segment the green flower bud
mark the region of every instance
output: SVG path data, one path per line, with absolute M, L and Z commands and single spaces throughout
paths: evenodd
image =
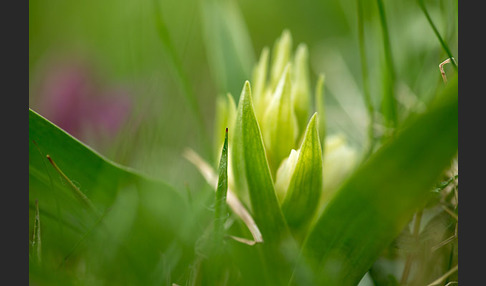
M 299 127 L 299 130 L 304 130 L 306 126 L 308 120 L 310 109 L 310 81 L 308 67 L 309 63 L 309 58 L 307 46 L 304 44 L 300 44 L 297 49 L 294 61 L 294 71 L 292 85 L 292 101 L 295 111 Z
M 269 48 L 265 47 L 262 51 L 258 64 L 254 68 L 252 77 L 253 79 L 253 96 L 255 111 L 258 120 L 261 121 L 262 119 L 270 98 L 271 98 L 271 93 L 267 86 L 268 63 L 269 55 Z
M 300 152 L 300 149 L 296 151 L 296 150 L 292 149 L 289 156 L 283 160 L 277 171 L 276 176 L 275 188 L 279 201 L 282 203 L 288 189 L 289 184 L 295 169 Z
M 285 69 L 283 74 L 273 95 L 270 103 L 263 117 L 261 128 L 269 162 L 272 172 L 275 175 L 277 169 L 283 159 L 288 156 L 289 152 L 295 145 L 296 139 L 298 135 L 298 128 L 297 121 L 291 101 L 291 93 L 290 64 L 288 64 Z
M 323 198 L 329 198 L 334 192 L 343 180 L 352 170 L 355 166 L 358 158 L 356 149 L 347 144 L 345 136 L 341 134 L 326 137 L 323 160 Z
M 270 85 L 273 90 L 276 87 L 286 66 L 289 62 L 291 58 L 292 48 L 292 38 L 290 33 L 288 30 L 284 30 L 280 38 L 275 42 L 272 53 L 272 60 L 271 73 L 270 77 L 271 83 Z

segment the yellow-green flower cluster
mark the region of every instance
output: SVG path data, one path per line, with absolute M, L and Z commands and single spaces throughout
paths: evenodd
M 263 48 L 258 62 L 253 71 L 251 85 L 251 95 L 255 114 L 261 133 L 268 163 L 274 182 L 276 191 L 279 201 L 283 202 L 287 192 L 299 158 L 304 136 L 307 128 L 313 113 L 312 102 L 317 112 L 314 124 L 316 131 L 321 134 L 312 140 L 317 140 L 316 146 L 325 146 L 319 150 L 321 179 L 323 183 L 318 184 L 321 188 L 335 188 L 338 184 L 352 168 L 356 161 L 356 151 L 347 145 L 343 135 L 331 136 L 324 143 L 319 142 L 324 139 L 325 130 L 323 93 L 324 75 L 319 75 L 314 94 L 312 94 L 309 70 L 309 52 L 307 47 L 304 43 L 299 44 L 294 54 L 292 48 L 292 37 L 289 31 L 285 30 L 275 43 L 271 55 L 268 47 Z M 227 97 L 219 97 L 217 104 L 216 133 L 217 150 L 221 150 L 223 132 L 225 127 L 229 127 L 229 152 L 231 153 L 233 142 L 232 131 L 235 125 L 237 107 L 231 95 L 227 93 Z M 248 199 L 247 194 L 235 185 L 232 156 L 229 156 L 229 186 L 237 192 L 244 200 Z M 320 152 L 325 151 L 324 155 Z

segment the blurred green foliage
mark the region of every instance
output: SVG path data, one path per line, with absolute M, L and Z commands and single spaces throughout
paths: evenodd
M 401 127 L 407 118 L 426 113 L 444 86 L 438 67 L 448 56 L 444 43 L 457 61 L 458 39 L 457 0 L 397 1 L 351 0 L 339 1 L 281 1 L 191 0 L 169 1 L 148 0 L 132 1 L 46 1 L 30 0 L 29 8 L 29 107 L 43 116 L 42 104 L 45 100 L 39 91 L 51 66 L 79 60 L 94 68 L 97 81 L 125 87 L 134 101 L 133 111 L 119 133 L 103 144 L 90 146 L 105 156 L 101 158 L 31 111 L 29 154 L 29 240 L 33 237 L 34 223 L 40 224 L 44 266 L 38 266 L 33 256 L 29 264 L 31 283 L 46 285 L 114 285 L 155 285 L 196 281 L 201 257 L 196 245 L 201 245 L 213 218 L 212 205 L 215 195 L 194 167 L 180 156 L 185 147 L 192 147 L 216 168 L 220 150 L 214 151 L 221 130 L 214 130 L 216 101 L 230 93 L 237 104 L 244 81 L 251 80 L 251 73 L 264 46 L 270 47 L 286 28 L 292 33 L 294 47 L 303 42 L 308 46 L 311 83 L 317 82 L 319 74 L 324 74 L 325 116 L 326 134 L 344 134 L 351 145 L 362 156 L 367 155 L 369 115 L 365 98 L 366 87 L 373 107 L 373 133 L 377 140 L 388 132 L 386 114 L 382 108 L 382 99 L 392 91 L 396 102 L 397 126 Z M 457 239 L 429 252 L 454 234 L 456 222 L 442 207 L 457 213 L 456 185 L 442 188 L 432 195 L 424 211 L 422 229 L 418 234 L 406 227 L 375 261 L 367 277 L 376 285 L 397 285 L 412 252 L 416 263 L 410 274 L 409 285 L 423 285 L 424 281 L 430 282 L 457 264 Z M 252 247 L 228 240 L 231 259 L 226 262 L 230 273 L 245 276 L 245 283 L 256 285 L 267 275 L 265 265 L 257 259 L 261 246 Z M 47 152 L 103 213 L 91 214 L 82 208 L 72 195 L 69 185 L 62 180 L 45 158 Z M 242 222 L 230 219 L 230 231 L 246 237 L 250 236 Z M 363 41 L 359 41 L 358 1 L 362 8 Z M 421 7 L 422 2 L 441 37 L 442 44 Z M 439 179 L 448 183 L 458 173 L 450 170 Z M 449 64 L 444 67 L 450 79 L 458 72 Z M 384 43 L 384 19 L 389 40 L 389 51 Z M 37 198 L 40 221 L 35 222 Z M 399 179 L 413 180 L 407 172 Z M 345 202 L 346 191 L 337 197 Z M 368 68 L 362 72 L 363 57 Z M 443 148 L 454 148 L 453 142 Z M 28 253 L 34 256 L 39 253 L 33 250 Z

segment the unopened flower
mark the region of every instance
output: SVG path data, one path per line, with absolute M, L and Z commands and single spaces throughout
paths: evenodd
M 357 163 L 358 155 L 356 150 L 347 143 L 346 137 L 342 134 L 335 135 L 326 136 L 324 149 L 323 172 L 323 188 L 325 196 L 328 197 L 332 194 L 343 180 L 350 172 Z

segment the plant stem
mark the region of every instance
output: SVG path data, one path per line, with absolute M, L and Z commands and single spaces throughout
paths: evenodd
M 369 84 L 368 67 L 365 48 L 364 32 L 363 13 L 362 0 L 357 0 L 358 24 L 358 32 L 360 53 L 361 63 L 361 70 L 362 74 L 363 86 L 364 97 L 368 112 L 369 116 L 368 135 L 369 144 L 368 149 L 365 157 L 368 157 L 371 153 L 373 149 L 375 140 L 374 139 L 374 110 L 371 98 Z
M 417 0 L 420 7 L 427 19 L 434 32 L 448 56 L 448 57 L 452 59 L 453 57 L 451 52 L 448 46 L 443 39 L 438 31 L 438 30 L 432 20 L 425 6 L 425 4 L 423 0 Z M 457 72 L 457 66 L 455 62 L 456 61 L 451 61 L 453 65 Z
M 382 29 L 385 59 L 387 74 L 383 84 L 384 86 L 384 94 L 382 102 L 383 114 L 385 119 L 386 127 L 394 129 L 397 125 L 397 121 L 396 100 L 394 94 L 395 72 L 392 58 L 392 54 L 389 35 L 388 26 L 386 20 L 386 14 L 384 6 L 382 0 L 377 0 L 381 26 Z

